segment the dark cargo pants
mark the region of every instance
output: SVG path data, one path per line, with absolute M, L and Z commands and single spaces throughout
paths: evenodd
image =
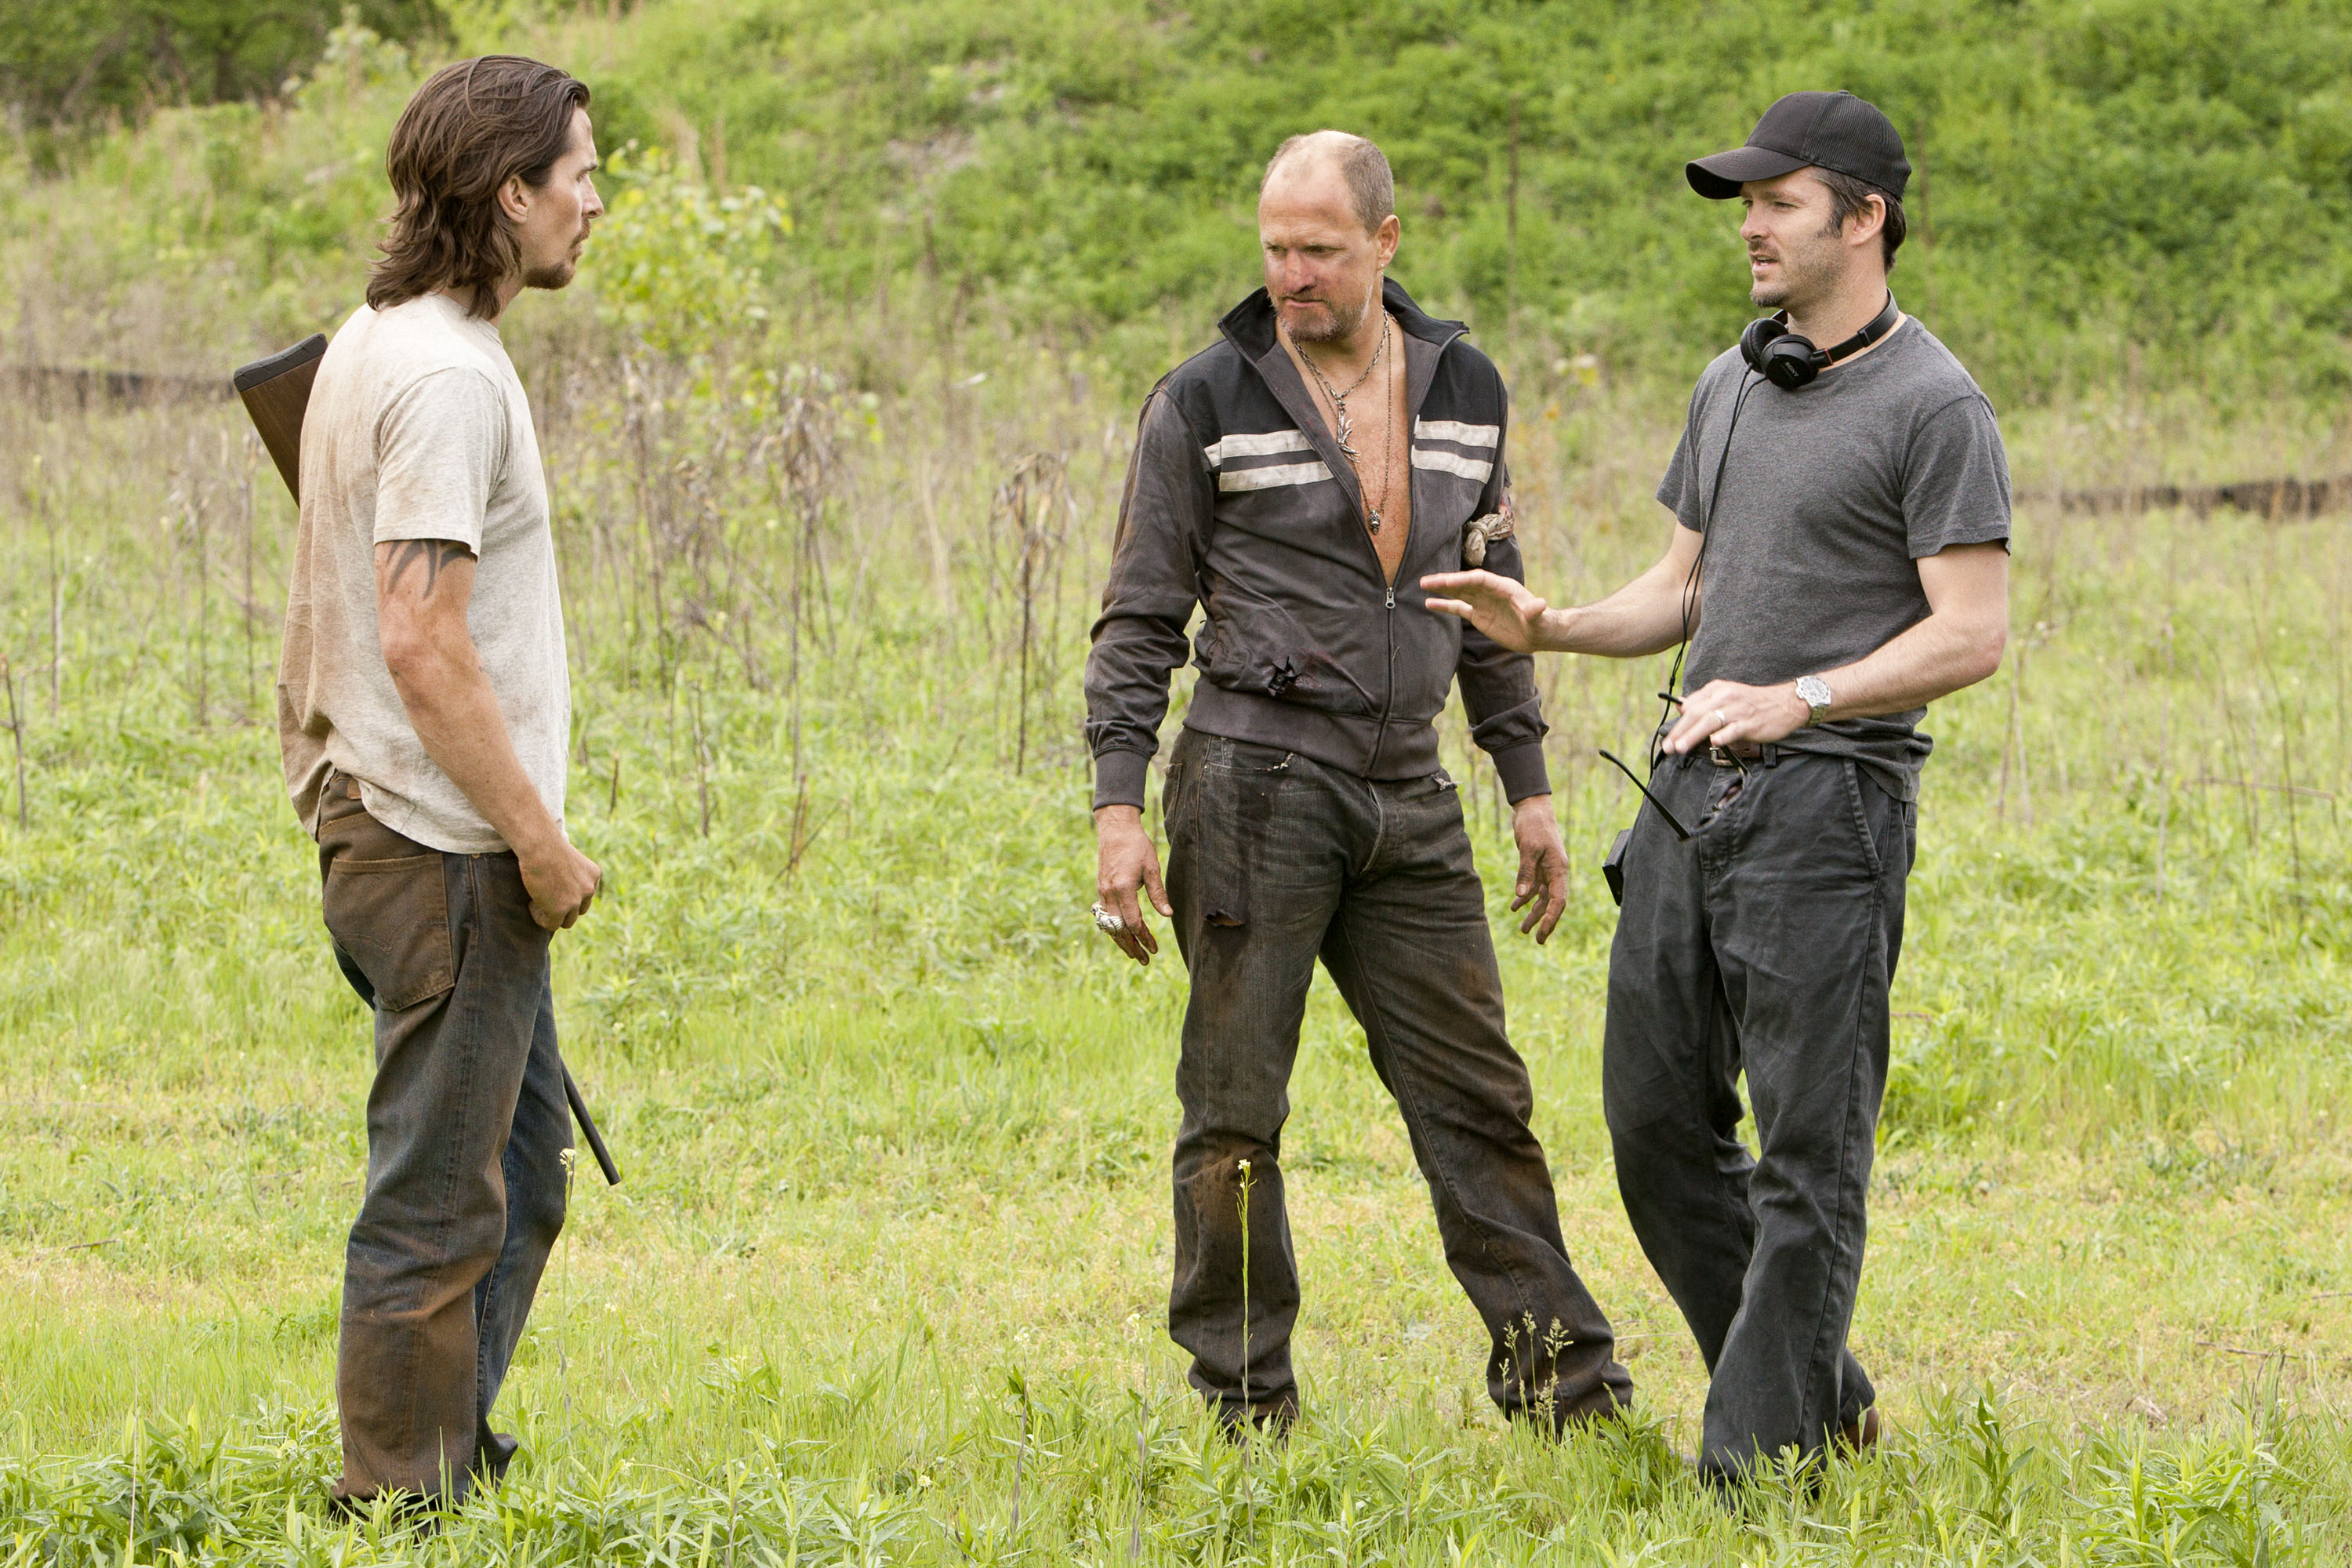
M 373 1011 L 376 1072 L 367 1104 L 369 1154 L 365 1195 L 348 1243 L 337 1382 L 344 1466 L 334 1496 L 358 1501 L 385 1491 L 458 1501 L 478 1477 L 497 1477 L 512 1449 L 487 1422 L 564 1215 L 570 1123 L 553 1017 L 547 931 L 535 924 L 514 856 L 446 854 L 394 833 L 365 813 L 342 775 L 331 776 L 319 831 L 324 914 L 341 971 Z
M 1788 1447 L 1809 1458 L 1875 1401 L 1873 1386 L 1845 1344 L 1864 1249 L 1866 1194 L 1889 1050 L 1888 994 L 1902 941 L 1906 883 L 1915 850 L 1915 812 L 1849 760 L 1783 752 L 1739 768 L 1715 763 L 1705 751 L 1659 766 L 1652 788 L 1695 836 L 1681 843 L 1652 807 L 1642 810 L 1624 865 L 1624 900 L 1612 954 L 1602 1079 L 1621 1191 L 1639 1241 L 1692 1329 L 1711 1373 L 1700 1458 L 1710 1476 L 1734 1476 Z M 1744 1069 L 1761 1155 L 1752 1161 L 1738 1136 Z
M 1612 1410 L 1631 1398 L 1631 1377 L 1613 1358 L 1613 1332 L 1565 1254 L 1551 1180 L 1534 1133 L 1529 1075 L 1508 1042 L 1488 919 L 1455 787 L 1442 773 L 1407 782 L 1372 783 L 1281 750 L 1185 731 L 1172 751 L 1164 799 L 1170 853 L 1167 884 L 1191 980 L 1177 1085 L 1183 1115 L 1174 1152 L 1174 1275 L 1169 1316 L 1172 1338 L 1195 1356 L 1189 1378 L 1224 1419 L 1291 1415 L 1298 1399 L 1288 1348 L 1300 1299 L 1278 1154 L 1304 1005 L 1319 955 L 1367 1036 L 1371 1062 L 1400 1108 L 1433 1199 L 1448 1263 L 1490 1333 L 1489 1393 L 1505 1413 L 1561 1422 Z M 1249 1163 L 1246 1314 L 1239 1164 Z

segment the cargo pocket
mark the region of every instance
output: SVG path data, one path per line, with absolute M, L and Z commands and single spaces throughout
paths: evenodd
M 441 995 L 455 985 L 443 854 L 402 839 L 364 816 L 358 821 L 374 831 L 364 837 L 392 838 L 415 852 L 378 858 L 357 858 L 380 846 L 363 843 L 328 856 L 322 900 L 325 922 L 341 951 L 369 982 L 378 1009 L 398 1012 Z

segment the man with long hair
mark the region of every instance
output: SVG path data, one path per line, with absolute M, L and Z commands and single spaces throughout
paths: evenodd
M 344 1469 L 333 1494 L 347 1508 L 386 1494 L 404 1506 L 460 1501 L 475 1481 L 500 1477 L 517 1447 L 488 1421 L 564 1212 L 570 1130 L 549 980 L 551 935 L 583 915 L 601 886 L 600 868 L 569 842 L 563 821 L 570 697 L 547 490 L 530 407 L 496 325 L 520 289 L 566 286 L 601 206 L 586 86 L 543 63 L 495 55 L 448 66 L 421 87 L 394 126 L 386 163 L 398 206 L 362 307 L 341 327 L 320 363 L 301 438 L 299 523 L 278 685 L 283 763 L 295 808 L 320 847 L 324 918 L 341 969 L 373 1013 L 376 1070 L 369 1099 L 366 1194 L 349 1237 L 337 1380 Z

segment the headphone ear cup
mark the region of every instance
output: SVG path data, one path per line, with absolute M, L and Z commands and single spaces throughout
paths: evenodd
M 1766 374 L 1765 353 L 1768 344 L 1780 335 L 1783 323 L 1778 316 L 1768 316 L 1754 319 L 1743 331 L 1738 345 L 1743 357 L 1749 369 L 1759 374 Z
M 1781 334 L 1762 347 L 1758 371 L 1775 384 L 1788 391 L 1799 390 L 1815 381 L 1820 369 L 1818 350 L 1808 339 L 1793 334 Z

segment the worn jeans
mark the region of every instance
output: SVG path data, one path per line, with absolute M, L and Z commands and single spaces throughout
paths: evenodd
M 1613 1358 L 1613 1331 L 1565 1254 L 1551 1178 L 1530 1123 L 1533 1093 L 1526 1068 L 1509 1043 L 1486 910 L 1454 784 L 1441 773 L 1404 782 L 1370 782 L 1291 752 L 1186 731 L 1172 750 L 1164 798 L 1175 931 L 1192 979 L 1176 1084 L 1183 1115 L 1173 1156 L 1175 1252 L 1170 1332 L 1194 1358 L 1190 1380 L 1225 1420 L 1289 1418 L 1298 1401 L 1288 1346 L 1300 1300 L 1278 1152 L 1305 1002 L 1318 955 L 1367 1036 L 1372 1065 L 1399 1106 L 1433 1200 L 1448 1262 L 1491 1335 L 1488 1389 L 1505 1413 L 1560 1423 L 1610 1411 L 1631 1399 L 1631 1377 Z M 1240 1170 L 1248 1162 L 1246 1300 Z
M 1602 1086 L 1622 1194 L 1639 1241 L 1692 1329 L 1711 1374 L 1702 1431 L 1701 1467 L 1713 1477 L 1734 1477 L 1787 1448 L 1811 1459 L 1876 1398 L 1846 1343 L 1865 1242 L 1865 1197 L 1889 1048 L 1888 993 L 1902 942 L 1906 882 L 1916 847 L 1914 806 L 1891 796 L 1850 760 L 1783 752 L 1737 769 L 1700 753 L 1663 763 L 1651 782 L 1655 794 L 1695 835 L 1679 843 L 1654 808 L 1643 809 L 1625 860 L 1623 905 L 1611 956 Z M 1745 1070 L 1760 1154 L 1752 1160 L 1736 1132 L 1743 1114 L 1736 1081 Z
M 501 1474 L 513 1446 L 490 1433 L 488 1418 L 564 1215 L 570 1125 L 550 988 L 550 933 L 535 923 L 514 856 L 448 854 L 412 841 L 374 821 L 342 775 L 331 775 L 319 830 L 324 916 L 341 969 L 373 1012 L 376 1071 L 367 1103 L 369 1152 L 365 1194 L 348 1242 L 337 1383 L 344 1461 L 335 1497 L 360 1501 L 383 1492 L 460 1500 L 475 1479 Z

